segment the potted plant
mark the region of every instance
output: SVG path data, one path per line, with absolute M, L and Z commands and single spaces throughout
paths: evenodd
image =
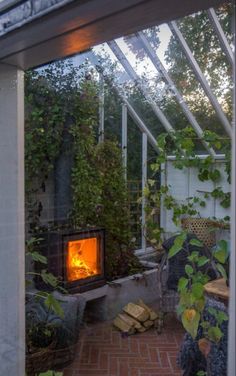
M 62 368 L 69 364 L 74 358 L 76 345 L 78 338 L 79 326 L 82 319 L 85 306 L 85 299 L 81 297 L 77 298 L 66 295 L 63 288 L 64 295 L 60 293 L 61 288 L 58 280 L 52 274 L 47 272 L 46 267 L 47 262 L 46 258 L 37 251 L 37 246 L 41 239 L 31 238 L 27 243 L 27 257 L 34 261 L 42 264 L 45 268 L 38 272 L 27 272 L 26 277 L 27 285 L 32 285 L 30 278 L 36 274 L 47 284 L 51 287 L 51 291 L 40 291 L 28 288 L 26 298 L 26 368 L 27 376 L 34 376 L 41 372 L 45 372 L 49 370 L 57 370 Z

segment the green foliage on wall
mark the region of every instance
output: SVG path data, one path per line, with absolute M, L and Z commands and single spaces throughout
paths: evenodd
M 124 176 L 124 170 L 122 166 L 122 159 L 120 149 L 116 143 L 108 140 L 102 143 L 97 146 L 96 155 L 97 168 L 100 172 L 101 190 L 101 204 L 97 220 L 98 225 L 104 226 L 107 230 L 106 242 L 108 251 L 111 256 L 106 258 L 106 268 L 109 278 L 122 276 L 123 275 L 132 274 L 141 270 L 140 263 L 131 250 L 131 240 L 132 238 L 130 224 L 130 216 L 128 199 L 128 193 Z
M 146 220 L 147 236 L 152 245 L 158 248 L 164 229 L 158 227 L 153 219 L 157 211 L 160 211 L 161 205 L 167 210 L 172 212 L 172 220 L 177 227 L 181 226 L 181 219 L 187 216 L 200 216 L 200 209 L 206 206 L 207 199 L 211 197 L 217 200 L 222 207 L 227 208 L 230 206 L 230 192 L 225 192 L 221 185 L 222 181 L 222 173 L 219 169 L 213 157 L 209 155 L 206 158 L 196 155 L 196 144 L 199 140 L 192 128 L 187 127 L 179 131 L 176 131 L 171 134 L 165 133 L 159 136 L 158 141 L 159 155 L 151 166 L 153 173 L 153 179 L 148 179 L 144 192 L 146 199 Z M 172 161 L 174 168 L 185 171 L 189 168 L 195 168 L 199 181 L 210 181 L 214 183 L 215 187 L 212 191 L 202 192 L 186 198 L 183 202 L 179 202 L 171 193 L 171 188 L 164 180 L 158 190 L 152 190 L 155 183 L 155 176 L 160 172 L 163 167 L 165 170 L 169 155 L 174 155 L 175 159 Z M 214 132 L 206 130 L 203 134 L 203 141 L 216 150 L 225 153 L 225 172 L 229 183 L 230 181 L 230 167 L 231 163 L 230 154 L 231 147 L 230 140 L 221 137 Z
M 116 142 L 107 140 L 101 144 L 97 144 L 98 134 L 98 113 L 99 103 L 97 78 L 91 74 L 87 68 L 86 64 L 76 69 L 70 61 L 64 61 L 51 64 L 42 70 L 30 71 L 26 73 L 26 122 L 25 145 L 26 183 L 26 196 L 28 202 L 35 197 L 34 193 L 39 191 L 45 184 L 50 174 L 53 174 L 56 161 L 61 151 L 65 125 L 68 121 L 67 130 L 72 138 L 71 147 L 68 151 L 73 157 L 74 162 L 71 173 L 72 181 L 72 196 L 73 206 L 68 221 L 77 228 L 100 226 L 106 229 L 106 269 L 108 278 L 112 279 L 142 270 L 139 262 L 131 250 L 130 216 L 128 204 L 128 194 L 122 164 L 121 151 Z M 30 211 L 30 220 L 37 224 L 38 208 L 35 202 L 35 210 Z

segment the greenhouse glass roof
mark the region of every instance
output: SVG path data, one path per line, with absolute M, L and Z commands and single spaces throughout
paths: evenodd
M 194 130 L 199 141 L 196 152 L 202 154 L 209 154 L 215 158 L 222 158 L 221 151 L 213 150 L 203 138 L 204 131 L 211 130 L 217 133 L 223 138 L 230 139 L 232 131 L 232 90 L 233 86 L 232 73 L 234 47 L 231 26 L 233 10 L 231 4 L 227 3 L 217 9 L 212 8 L 170 23 L 148 29 L 95 47 L 89 53 L 80 55 L 79 59 L 88 58 L 110 86 L 111 84 L 127 108 L 128 112 L 142 131 L 146 133 L 150 144 L 157 149 L 156 137 L 164 131 L 171 132 L 191 126 Z M 144 108 L 140 108 L 140 100 L 142 101 Z

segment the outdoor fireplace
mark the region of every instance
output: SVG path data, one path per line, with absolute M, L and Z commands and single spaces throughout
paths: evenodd
M 58 231 L 46 233 L 39 237 L 42 238 L 40 249 L 42 254 L 48 258 L 48 271 L 52 273 L 57 277 L 62 279 L 62 283 L 69 293 L 74 293 L 83 292 L 101 286 L 105 283 L 104 266 L 104 229 L 85 229 L 87 230 L 75 231 Z M 45 288 L 40 280 L 36 278 L 36 288 Z

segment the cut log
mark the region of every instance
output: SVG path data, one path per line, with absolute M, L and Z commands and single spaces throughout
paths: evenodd
M 134 326 L 130 325 L 125 321 L 123 320 L 118 316 L 114 319 L 113 323 L 115 327 L 116 327 L 124 333 L 130 334 L 130 335 L 135 333 L 136 330 L 135 330 Z
M 154 321 L 150 320 L 148 320 L 144 322 L 143 325 L 144 327 L 148 329 L 154 325 Z
M 148 311 L 150 315 L 150 320 L 154 321 L 155 320 L 158 318 L 158 314 L 155 311 L 149 307 L 140 299 L 141 300 L 138 300 L 137 304 Z
M 149 312 L 144 308 L 140 306 L 133 303 L 128 303 L 123 309 L 124 312 L 128 314 L 135 319 L 141 322 L 144 322 L 148 320 L 150 316 Z
M 142 333 L 146 331 L 148 329 L 146 328 L 142 325 L 140 326 L 142 327 L 137 330 L 139 333 Z
M 142 327 L 141 323 L 132 317 L 125 313 L 122 313 L 117 316 L 124 321 L 129 325 L 133 326 L 134 328 L 138 330 L 138 329 Z

